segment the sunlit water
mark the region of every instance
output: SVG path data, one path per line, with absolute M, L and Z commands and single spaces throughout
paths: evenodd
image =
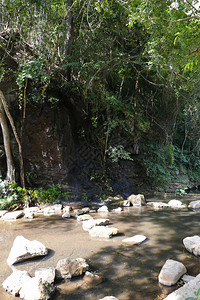
M 161 299 L 178 287 L 164 287 L 158 283 L 158 275 L 161 268 L 167 259 L 172 259 L 180 261 L 186 266 L 188 274 L 195 276 L 200 273 L 200 260 L 185 250 L 182 241 L 185 236 L 200 235 L 200 212 L 188 210 L 187 208 L 179 210 L 169 209 L 170 208 L 155 210 L 145 207 L 126 208 L 120 213 L 109 212 L 108 214 L 93 214 L 93 218 L 109 218 L 113 226 L 117 227 L 121 233 L 117 236 L 107 240 L 103 239 L 91 239 L 88 232 L 82 230 L 81 223 L 77 222 L 75 218 L 67 219 L 62 219 L 61 215 L 57 215 L 46 217 L 39 214 L 36 219 L 30 220 L 21 219 L 11 222 L 0 220 L 0 255 L 1 259 L 0 278 L 1 284 L 12 272 L 6 262 L 8 256 L 14 240 L 17 235 L 22 235 L 31 240 L 37 240 L 43 243 L 50 251 L 48 256 L 44 258 L 40 258 L 15 265 L 18 270 L 27 270 L 32 276 L 38 268 L 47 267 L 55 267 L 59 259 L 70 257 L 74 258 L 81 257 L 86 259 L 90 267 L 90 271 L 101 274 L 106 279 L 97 286 L 88 286 L 81 277 L 57 285 L 57 290 L 53 298 L 56 300 L 97 300 L 111 294 L 121 300 L 148 300 Z M 147 236 L 148 240 L 144 243 L 138 246 L 122 246 L 122 240 L 126 237 L 130 237 L 137 234 L 141 234 Z M 0 286 L 0 300 L 11 300 L 16 298 L 8 294 Z M 185 203 L 194 200 L 200 199 L 200 195 L 196 195 L 181 199 Z M 148 199 L 148 201 L 156 200 L 168 202 L 169 199 L 160 199 Z

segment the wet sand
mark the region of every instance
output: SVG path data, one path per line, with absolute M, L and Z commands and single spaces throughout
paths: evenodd
M 183 237 L 199 234 L 199 229 L 200 213 L 186 210 L 188 209 L 178 210 L 166 209 L 155 211 L 146 207 L 130 208 L 124 208 L 124 211 L 120 213 L 111 212 L 107 214 L 92 214 L 94 218 L 105 217 L 110 219 L 112 226 L 116 227 L 120 230 L 121 234 L 110 239 L 91 239 L 88 232 L 82 230 L 81 222 L 77 222 L 75 218 L 67 219 L 62 219 L 61 215 L 55 215 L 49 216 L 37 215 L 36 219 L 30 220 L 21 219 L 14 221 L 6 221 L 0 220 L 0 254 L 1 260 L 0 279 L 1 287 L 3 282 L 12 272 L 11 268 L 7 265 L 6 261 L 14 240 L 17 235 L 21 235 L 30 240 L 37 240 L 43 243 L 49 250 L 49 254 L 45 257 L 27 261 L 23 263 L 14 265 L 18 270 L 27 270 L 33 277 L 35 272 L 38 268 L 49 267 L 56 267 L 58 260 L 68 257 L 76 258 L 81 257 L 86 259 L 90 267 L 90 271 L 102 274 L 105 280 L 98 285 L 94 286 L 87 285 L 84 281 L 82 277 L 76 278 L 57 285 L 57 290 L 53 298 L 56 300 L 95 300 L 111 294 L 121 300 L 151 300 L 162 299 L 177 287 L 166 287 L 159 285 L 157 278 L 161 268 L 167 259 L 171 258 L 182 262 L 188 270 L 188 274 L 195 276 L 200 272 L 200 260 L 187 252 L 183 246 L 182 241 Z M 143 244 L 136 246 L 123 246 L 121 242 L 125 237 L 129 237 L 136 234 L 142 234 L 147 236 L 148 240 Z M 0 286 L 0 300 L 9 300 L 18 299 L 6 293 Z

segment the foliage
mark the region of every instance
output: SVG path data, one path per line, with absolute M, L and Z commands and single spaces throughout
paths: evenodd
M 131 157 L 129 152 L 125 151 L 124 147 L 122 145 L 118 145 L 113 147 L 110 146 L 107 152 L 109 157 L 110 157 L 112 162 L 118 162 L 119 159 L 130 160 L 128 161 L 133 161 L 133 159 Z
M 22 188 L 15 183 L 16 182 L 11 182 L 4 180 L 0 180 L 0 209 L 16 209 L 23 208 L 25 204 L 32 205 L 37 205 L 43 203 L 54 203 L 59 202 L 62 200 L 69 201 L 70 197 L 68 192 L 62 192 L 61 187 L 55 188 L 57 187 L 51 187 L 47 189 L 40 188 L 38 189 L 28 189 Z

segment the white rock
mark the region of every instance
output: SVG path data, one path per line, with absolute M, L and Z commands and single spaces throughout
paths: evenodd
M 26 214 L 25 212 L 24 218 L 27 219 L 33 219 L 34 217 L 34 213 L 32 212 L 27 212 Z
M 200 207 L 200 200 L 195 200 L 197 201 L 193 201 L 189 203 L 188 207 L 194 209 L 199 209 Z
M 38 256 L 43 256 L 48 254 L 48 250 L 42 243 L 35 240 L 31 241 L 30 241 L 22 236 L 17 236 L 15 239 L 8 258 L 7 261 L 8 265 L 11 265 L 18 262 L 31 258 Z
M 118 213 L 122 211 L 122 208 L 120 207 L 117 208 L 112 210 L 114 212 Z
M 43 211 L 44 215 L 59 214 L 61 214 L 62 205 L 56 205 L 52 206 L 49 206 L 45 207 Z
M 42 279 L 38 277 L 32 277 L 34 278 L 28 277 L 30 278 L 26 278 L 26 280 L 19 292 L 20 299 L 21 298 L 25 300 L 46 300 L 50 299 L 54 291 L 54 287 L 49 283 L 44 281 L 42 281 Z
M 98 237 L 105 238 L 109 238 L 114 235 L 116 235 L 119 231 L 118 229 L 114 227 L 100 226 L 94 226 L 93 228 L 89 230 L 89 233 L 91 237 Z
M 109 224 L 109 219 L 89 219 L 91 220 L 83 221 L 82 225 L 83 229 L 83 230 L 88 231 L 93 227 L 96 226 L 104 226 Z
M 130 201 L 126 200 L 125 200 L 121 202 L 121 205 L 124 207 L 130 207 L 131 205 Z
M 66 206 L 63 208 L 63 212 L 67 212 L 71 211 L 71 207 L 70 206 Z
M 169 207 L 169 205 L 163 202 L 147 202 L 147 206 L 155 208 L 162 208 Z
M 1 217 L 7 213 L 9 211 L 5 210 L 0 210 L 0 217 Z
M 196 235 L 195 236 L 189 237 L 187 237 L 183 239 L 183 243 L 186 249 L 190 252 L 197 256 L 200 255 L 200 236 Z
M 56 268 L 56 277 L 58 278 L 62 278 L 67 279 L 72 277 L 81 275 L 88 270 L 89 266 L 83 258 L 79 258 L 73 259 L 68 257 L 68 258 L 63 259 L 58 261 Z
M 94 274 L 90 272 L 86 271 L 84 276 L 83 279 L 84 280 L 86 284 L 95 285 L 96 285 L 102 282 L 103 281 L 103 277 L 96 274 Z
M 90 215 L 88 214 L 82 214 L 84 215 L 77 216 L 77 221 L 84 221 L 89 220 L 94 218 Z
M 37 213 L 39 209 L 38 207 L 28 207 L 24 209 L 24 213 L 26 214 L 27 213 Z
M 180 262 L 169 259 L 168 259 L 163 266 L 158 277 L 160 283 L 167 286 L 171 286 L 177 283 L 177 282 L 183 274 L 187 271 L 184 265 Z
M 27 271 L 19 271 L 15 270 L 3 283 L 3 288 L 8 292 L 15 296 L 17 296 L 19 292 L 19 291 L 26 280 L 27 278 L 31 278 L 30 277 Z
M 98 209 L 97 212 L 108 212 L 108 207 L 105 205 L 104 205 Z
M 187 283 L 195 278 L 194 276 L 187 275 L 183 275 L 182 279 L 183 281 L 183 282 Z
M 53 268 L 41 268 L 43 269 L 36 270 L 35 273 L 35 277 L 42 279 L 42 283 L 43 282 L 53 283 L 55 279 L 55 269 Z
M 169 207 L 176 208 L 184 208 L 185 206 L 185 204 L 184 206 L 180 200 L 172 199 L 174 200 L 170 200 L 168 203 Z
M 186 284 L 170 294 L 163 300 L 184 300 L 188 298 L 195 299 L 197 299 L 194 293 L 197 292 L 200 287 L 200 274 L 194 278 L 194 279 L 190 281 Z
M 82 211 L 86 213 L 90 212 L 90 208 L 89 207 L 85 207 L 81 209 L 83 210 Z
M 119 299 L 113 296 L 107 296 L 98 300 L 117 300 Z
M 145 204 L 146 203 L 144 195 L 140 194 L 135 195 L 133 194 L 129 196 L 127 200 L 134 206 L 141 206 Z
M 136 244 L 140 244 L 141 243 L 147 239 L 147 237 L 143 235 L 137 235 L 127 238 L 123 239 L 122 242 L 124 244 L 132 245 Z
M 69 212 L 66 212 L 62 214 L 62 218 L 70 218 L 71 216 Z
M 2 216 L 2 219 L 5 220 L 15 220 L 23 216 L 24 215 L 23 211 L 15 211 L 13 212 L 8 212 Z

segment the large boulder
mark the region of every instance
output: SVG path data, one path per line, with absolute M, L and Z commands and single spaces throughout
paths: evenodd
M 200 200 L 195 200 L 197 201 L 191 201 L 188 206 L 189 208 L 194 209 L 200 209 Z
M 107 206 L 105 205 L 104 205 L 98 209 L 97 212 L 100 213 L 107 213 L 109 211 Z
M 82 214 L 84 215 L 77 216 L 77 221 L 84 221 L 93 219 L 93 217 L 91 215 L 87 214 Z
M 14 296 L 18 296 L 19 294 L 19 292 L 22 286 L 26 280 L 26 279 L 30 277 L 27 271 L 15 271 L 2 283 L 3 287 L 6 291 L 10 293 Z
M 173 199 L 169 201 L 168 204 L 169 207 L 177 209 L 182 208 L 186 207 L 185 206 L 180 200 Z
M 2 216 L 2 219 L 5 220 L 15 220 L 23 216 L 24 215 L 23 211 L 14 211 L 12 212 L 8 212 Z
M 155 202 L 147 202 L 147 206 L 150 207 L 155 208 L 153 209 L 165 208 L 169 207 L 169 205 L 163 202 L 159 202 L 153 201 Z
M 109 219 L 92 219 L 84 221 L 83 222 L 82 224 L 83 230 L 88 231 L 95 226 L 104 226 L 109 224 Z
M 87 271 L 89 267 L 89 266 L 85 260 L 86 259 L 80 258 L 73 259 L 68 257 L 68 258 L 63 259 L 58 261 L 56 268 L 56 277 L 59 278 L 69 279 L 75 276 L 77 276 L 81 275 Z
M 27 271 L 21 271 L 15 270 L 3 283 L 3 288 L 10 293 L 15 296 L 20 296 L 20 298 L 27 300 L 46 300 L 50 299 L 53 292 L 54 292 L 54 288 L 52 284 L 47 281 L 39 277 L 40 276 L 31 278 Z
M 146 204 L 145 198 L 144 195 L 140 194 L 135 195 L 133 194 L 129 196 L 127 200 L 132 204 L 130 205 L 137 206 L 141 206 Z
M 167 296 L 164 300 L 182 300 L 189 299 L 193 300 L 198 299 L 200 299 L 196 297 L 195 294 L 198 290 L 200 287 L 200 274 L 193 278 L 195 279 L 189 281 L 189 282 L 173 292 Z
M 7 261 L 8 265 L 11 265 L 18 262 L 24 261 L 24 260 L 39 256 L 43 256 L 48 254 L 48 249 L 40 242 L 35 240 L 31 241 L 30 241 L 22 236 L 17 236 L 15 239 L 8 258 Z
M 183 274 L 187 271 L 184 265 L 180 262 L 174 260 L 168 259 L 163 266 L 159 274 L 158 278 L 160 283 L 167 286 L 171 286 L 177 283 L 177 282 Z
M 92 237 L 109 238 L 114 235 L 118 234 L 119 230 L 118 229 L 114 227 L 100 226 L 94 226 L 93 228 L 89 230 L 89 233 L 91 237 Z
M 37 277 L 32 277 L 34 278 L 28 277 L 30 278 L 27 278 L 19 292 L 20 299 L 21 298 L 27 300 L 46 300 L 50 299 L 55 290 L 55 289 L 52 284 L 46 281 L 43 281 L 41 278 Z
M 189 237 L 187 237 L 183 239 L 183 243 L 186 249 L 190 252 L 197 256 L 200 255 L 200 236 L 196 235 L 195 236 Z

